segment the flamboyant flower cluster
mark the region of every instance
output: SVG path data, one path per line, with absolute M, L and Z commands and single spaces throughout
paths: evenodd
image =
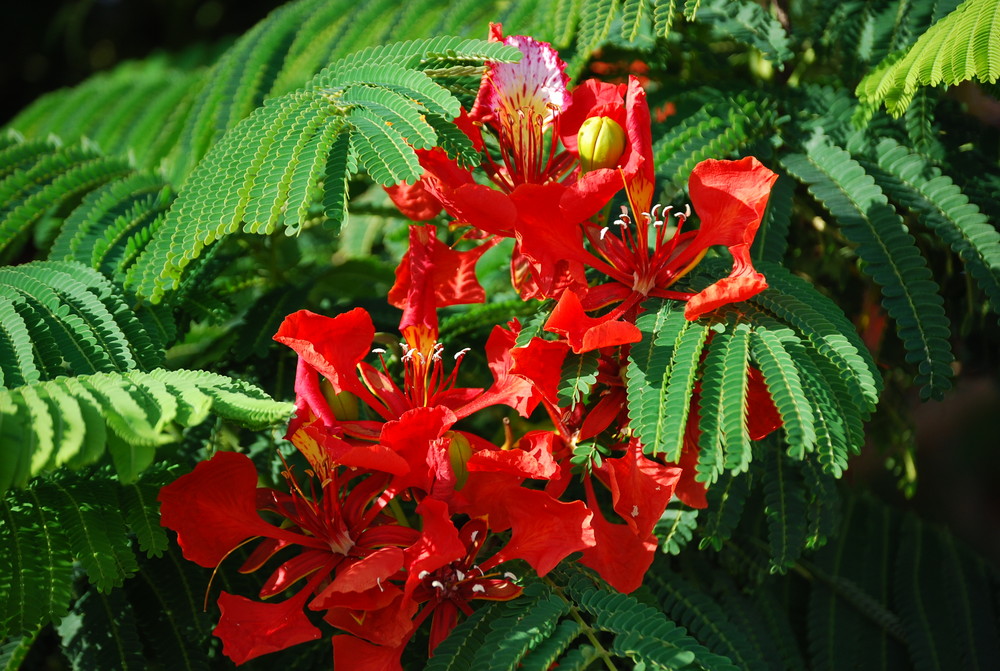
M 622 372 L 629 347 L 641 339 L 635 320 L 648 296 L 686 301 L 685 315 L 692 320 L 765 289 L 767 281 L 751 265 L 749 250 L 776 175 L 753 159 L 701 162 L 692 173 L 688 192 L 701 226 L 689 228 L 690 209 L 681 214 L 656 204 L 649 108 L 638 78 L 616 85 L 589 80 L 569 92 L 563 63 L 551 46 L 523 36 L 508 36 L 494 25 L 490 36 L 522 50 L 520 63 L 489 65 L 474 106 L 455 121 L 482 153 L 482 181 L 437 149 L 418 152 L 426 175 L 416 184 L 388 190 L 403 213 L 420 222 L 446 211 L 461 232 L 462 250 L 441 240 L 434 225 L 411 224 L 409 246 L 387 300 L 402 311 L 399 346 L 381 349 L 370 314 L 358 308 L 331 318 L 304 311 L 287 316 L 274 339 L 297 352 L 296 412 L 286 436 L 309 464 L 300 471 L 285 465 L 286 490 L 258 486 L 254 464 L 243 454 L 219 453 L 161 491 L 162 523 L 175 531 L 186 558 L 215 569 L 241 546 L 250 550 L 238 570 L 266 574 L 256 600 L 223 592 L 218 599 L 223 652 L 237 663 L 323 636 L 320 619 L 329 626 L 337 668 L 396 669 L 403 649 L 417 630 L 427 622 L 430 653 L 478 599 L 509 600 L 522 593 L 509 562 L 519 559 L 541 577 L 572 554 L 622 592 L 639 587 L 658 547 L 653 528 L 674 496 L 690 506 L 705 507 L 705 486 L 694 478 L 697 455 L 697 392 L 679 464 L 651 459 L 631 429 Z M 438 309 L 487 299 L 474 271 L 481 255 L 503 238 L 514 238 L 511 279 L 524 299 L 555 299 L 541 338 L 521 339 L 518 321 L 496 326 L 484 348 L 492 382 L 474 389 L 458 385 L 464 351 L 446 353 L 438 341 Z M 734 260 L 731 274 L 695 294 L 674 287 L 715 245 L 728 248 Z M 781 424 L 758 372 L 750 369 L 748 432 L 756 440 Z M 585 354 L 597 369 L 587 394 L 563 388 L 564 367 Z M 532 430 L 516 437 L 507 422 L 497 427 L 492 441 L 466 429 L 496 421 L 498 405 L 531 421 Z M 627 203 L 613 219 L 608 213 L 611 200 L 624 190 Z

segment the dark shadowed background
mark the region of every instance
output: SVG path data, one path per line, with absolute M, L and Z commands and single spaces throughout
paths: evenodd
M 0 24 L 0 124 L 6 123 L 22 107 L 45 92 L 78 83 L 94 72 L 106 69 L 124 60 L 143 58 L 157 52 L 187 52 L 183 56 L 197 62 L 209 59 L 282 2 L 277 0 L 27 0 L 4 2 L 4 17 Z

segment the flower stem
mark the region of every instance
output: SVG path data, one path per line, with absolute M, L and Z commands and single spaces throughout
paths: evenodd
M 596 630 L 592 627 L 584 620 L 576 606 L 563 592 L 559 585 L 547 577 L 541 579 L 550 586 L 555 592 L 561 598 L 569 604 L 569 612 L 573 619 L 580 625 L 583 632 L 594 648 L 597 654 L 603 661 L 606 667 L 611 671 L 618 671 L 612 659 L 612 655 L 604 647 L 596 637 Z

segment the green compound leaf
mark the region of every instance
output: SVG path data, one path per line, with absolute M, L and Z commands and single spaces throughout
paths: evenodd
M 179 440 L 178 428 L 199 425 L 209 413 L 258 430 L 286 419 L 293 410 L 289 404 L 275 401 L 259 389 L 247 383 L 205 371 L 155 370 L 150 372 L 104 373 L 52 380 L 0 391 L 0 429 L 11 447 L 0 453 L 0 491 L 24 485 L 30 477 L 63 465 L 78 468 L 99 459 L 107 448 L 123 482 L 133 482 L 155 459 L 155 448 Z
M 972 79 L 992 83 L 1000 77 L 1000 8 L 994 0 L 966 0 L 952 12 L 934 24 L 906 51 L 892 53 L 857 85 L 856 94 L 861 101 L 871 106 L 877 106 L 883 103 L 892 116 L 901 116 L 920 87 L 944 85 L 951 86 Z
M 887 198 L 871 177 L 846 151 L 828 143 L 820 135 L 809 143 L 808 154 L 790 154 L 783 159 L 786 170 L 809 186 L 810 192 L 832 212 L 846 237 L 857 244 L 856 253 L 866 264 L 865 269 L 882 288 L 884 307 L 897 324 L 897 331 L 907 351 L 907 361 L 917 365 L 917 380 L 923 397 L 940 397 L 950 386 L 952 352 L 948 340 L 950 330 L 939 288 L 917 247 L 914 238 L 906 229 L 900 217 L 888 204 Z
M 450 130 L 440 142 L 436 128 L 445 128 L 460 111 L 459 99 L 434 78 L 448 79 L 456 67 L 478 71 L 487 60 L 516 60 L 521 54 L 516 48 L 482 41 L 443 37 L 367 49 L 342 59 L 321 71 L 302 89 L 271 98 L 223 136 L 198 164 L 128 277 L 129 287 L 156 302 L 179 288 L 185 268 L 216 241 L 239 231 L 268 235 L 281 228 L 290 233 L 324 221 L 324 210 L 335 227 L 343 223 L 347 203 L 346 181 L 362 167 L 374 181 L 385 186 L 418 179 L 423 172 L 413 151 L 442 144 L 467 161 L 471 159 L 470 146 Z
M 582 354 L 569 353 L 564 360 L 557 392 L 561 407 L 573 408 L 580 399 L 588 394 L 597 381 L 599 357 L 598 352 L 586 352 Z

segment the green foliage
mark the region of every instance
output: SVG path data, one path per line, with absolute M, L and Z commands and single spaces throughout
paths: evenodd
M 670 503 L 656 525 L 655 532 L 663 551 L 674 555 L 678 554 L 693 538 L 694 531 L 698 526 L 698 519 L 699 511 L 687 509 L 678 503 Z
M 334 64 L 319 73 L 301 90 L 271 99 L 221 139 L 192 173 L 191 188 L 182 191 L 135 268 L 130 280 L 136 291 L 157 301 L 180 284 L 182 271 L 210 244 L 239 230 L 268 234 L 282 227 L 289 235 L 326 218 L 336 227 L 344 223 L 346 180 L 361 168 L 383 186 L 416 179 L 422 174 L 414 149 L 430 148 L 439 142 L 432 118 L 441 125 L 458 115 L 459 101 L 437 80 L 447 82 L 452 68 L 469 68 L 472 73 L 486 60 L 512 58 L 517 49 L 480 41 L 441 38 L 368 49 Z M 446 139 L 459 144 L 443 143 L 460 159 L 467 161 L 472 143 L 457 133 Z
M 728 158 L 743 155 L 747 148 L 766 136 L 778 120 L 772 103 L 764 99 L 740 95 L 735 97 L 711 101 L 690 114 L 679 118 L 655 143 L 653 148 L 656 173 L 677 189 L 684 188 L 691 170 L 701 161 L 707 158 Z
M 947 340 L 950 330 L 937 284 L 900 217 L 888 204 L 887 198 L 871 176 L 844 150 L 830 144 L 820 136 L 808 145 L 807 154 L 790 154 L 782 160 L 787 170 L 810 186 L 810 191 L 837 219 L 845 236 L 857 245 L 855 250 L 875 280 L 882 286 L 884 307 L 897 323 L 898 332 L 907 350 L 907 360 L 918 365 L 917 379 L 923 398 L 940 397 L 950 386 L 952 352 Z
M 778 21 L 760 4 L 745 0 L 714 0 L 699 4 L 692 13 L 698 22 L 713 26 L 717 31 L 732 39 L 757 49 L 768 59 L 774 62 L 779 68 L 783 68 L 784 62 L 793 58 L 787 33 Z
M 599 357 L 597 352 L 587 352 L 582 354 L 568 354 L 563 364 L 557 393 L 561 406 L 574 408 L 579 399 L 590 392 L 597 380 Z
M 740 623 L 733 622 L 722 607 L 716 603 L 701 590 L 687 581 L 683 577 L 668 570 L 653 573 L 648 584 L 662 606 L 666 615 L 680 624 L 697 640 L 711 649 L 724 653 L 739 669 L 766 669 L 769 655 L 758 643 L 747 636 L 747 632 L 740 627 Z
M 105 157 L 86 144 L 63 147 L 54 142 L 20 142 L 8 146 L 0 152 L 0 259 L 9 259 L 16 247 L 26 242 L 26 233 L 50 209 L 80 197 L 109 181 L 130 173 L 129 165 L 123 160 Z
M 166 534 L 159 525 L 157 495 L 160 487 L 176 477 L 176 470 L 160 467 L 151 470 L 130 485 L 122 485 L 108 469 L 77 473 L 62 472 L 56 477 L 34 481 L 27 488 L 6 493 L 0 506 L 4 521 L 0 534 L 3 539 L 0 562 L 4 569 L 0 590 L 4 607 L 0 621 L 0 637 L 27 633 L 66 614 L 74 597 L 75 565 L 79 566 L 95 588 L 105 595 L 121 585 L 139 568 L 132 549 L 134 543 L 149 556 L 161 556 L 167 548 Z M 45 571 L 31 570 L 40 565 Z
M 643 334 L 643 340 L 631 351 L 627 373 L 630 420 L 647 453 L 657 455 L 662 453 L 667 461 L 675 462 L 680 459 L 686 422 L 690 409 L 690 402 L 708 329 L 706 325 L 687 321 L 674 303 L 659 300 L 659 305 L 651 305 L 649 312 L 636 322 Z
M 689 400 L 695 381 L 699 380 L 698 480 L 714 483 L 724 471 L 736 474 L 746 471 L 753 459 L 746 418 L 757 410 L 748 404 L 747 377 L 750 363 L 758 367 L 782 420 L 788 455 L 800 462 L 815 452 L 823 469 L 837 476 L 845 469 L 848 454 L 859 451 L 864 438 L 860 426 L 874 408 L 881 384 L 866 348 L 844 326 L 835 306 L 808 285 L 776 267 L 765 266 L 773 286 L 752 300 L 760 309 L 741 305 L 728 314 L 728 321 L 710 326 L 690 323 L 672 301 L 652 302 L 636 323 L 644 337 L 631 350 L 626 374 L 631 423 L 649 455 L 662 453 L 667 461 L 678 461 L 691 409 Z
M 591 574 L 581 569 L 568 567 L 557 571 L 541 582 L 536 579 L 528 583 L 522 596 L 512 601 L 489 605 L 458 626 L 453 633 L 437 650 L 426 668 L 430 671 L 442 671 L 461 668 L 506 669 L 547 669 L 555 660 L 572 668 L 582 668 L 594 660 L 602 659 L 609 665 L 636 663 L 667 669 L 736 669 L 727 658 L 706 649 L 660 612 L 632 597 L 615 592 Z M 597 643 L 607 635 L 610 643 Z
M 888 195 L 918 217 L 921 224 L 932 230 L 960 256 L 989 299 L 994 312 L 1000 313 L 1000 235 L 976 205 L 972 204 L 953 181 L 919 153 L 909 151 L 891 138 L 885 138 L 876 148 L 879 170 L 872 174 Z
M 53 379 L 62 374 L 78 374 L 151 369 L 163 362 L 162 345 L 130 308 L 120 290 L 103 275 L 75 262 L 45 261 L 10 267 L 0 267 L 0 346 L 11 353 L 0 365 L 0 383 L 12 387 Z
M 157 168 L 175 142 L 203 75 L 201 70 L 184 71 L 159 59 L 126 63 L 110 72 L 99 74 L 71 89 L 65 89 L 42 96 L 10 121 L 8 126 L 29 137 L 42 138 L 52 134 L 66 143 L 77 143 L 87 138 L 106 155 L 127 155 L 134 157 L 135 165 L 148 169 Z
M 930 27 L 904 52 L 895 52 L 883 61 L 858 84 L 856 93 L 863 103 L 874 106 L 884 103 L 888 111 L 897 117 L 903 114 L 919 87 L 944 85 L 949 86 L 973 79 L 994 84 L 1000 76 L 1000 7 L 992 0 L 966 0 L 953 11 Z
M 0 430 L 8 447 L 0 455 L 0 491 L 26 484 L 30 478 L 64 465 L 76 468 L 95 462 L 108 451 L 122 482 L 131 482 L 154 461 L 156 448 L 179 440 L 178 428 L 198 426 L 211 414 L 251 428 L 262 428 L 287 418 L 292 410 L 290 405 L 275 401 L 253 385 L 210 372 L 156 369 L 150 372 L 134 371 L 62 377 L 0 391 Z

